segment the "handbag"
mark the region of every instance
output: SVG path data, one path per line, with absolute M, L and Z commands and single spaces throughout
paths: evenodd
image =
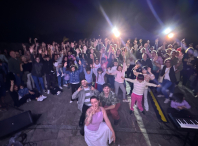
M 158 82 L 161 83 L 163 82 L 163 77 L 164 79 L 165 74 L 167 74 L 170 69 L 170 67 L 165 73 L 164 75 L 159 77 Z

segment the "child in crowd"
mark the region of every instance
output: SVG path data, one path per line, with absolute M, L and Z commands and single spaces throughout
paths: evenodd
M 95 63 L 93 64 L 93 68 L 97 69 L 96 70 L 101 67 L 101 65 L 98 58 L 95 58 Z
M 61 72 L 61 77 L 63 77 L 64 76 L 62 67 L 63 53 L 60 54 L 62 55 L 58 58 L 54 64 L 54 65 L 56 68 L 57 78 L 60 74 Z
M 64 64 L 63 70 L 64 76 L 63 82 L 63 86 L 70 88 L 69 81 L 70 77 L 68 71 L 67 64 L 68 66 L 67 62 L 67 60 Z
M 86 70 L 84 67 L 85 80 L 86 79 L 88 86 L 91 86 L 92 84 L 93 79 L 92 78 L 93 69 L 92 68 L 88 66 L 87 68 L 86 66 Z
M 143 66 L 142 69 L 142 73 L 144 76 L 144 79 L 148 84 L 150 80 L 154 80 L 155 78 L 155 77 L 151 72 L 151 68 L 148 67 L 148 68 L 145 66 Z M 148 93 L 148 86 L 146 86 L 144 90 L 144 107 L 147 112 L 149 110 L 148 99 L 147 97 Z M 134 75 L 137 76 L 139 75 L 137 74 L 141 74 L 141 73 L 137 72 L 134 70 Z
M 145 87 L 147 86 L 160 87 L 160 85 L 158 85 L 146 82 L 144 79 L 144 75 L 142 74 L 138 74 L 137 79 L 133 80 L 131 79 L 125 78 L 125 80 L 133 83 L 134 85 L 133 92 L 131 96 L 131 107 L 130 114 L 132 114 L 134 110 L 134 108 L 133 107 L 136 101 L 138 102 L 138 107 L 140 111 L 144 114 L 145 114 L 142 107 L 142 98 L 144 91 Z
M 109 66 L 108 70 L 108 74 L 109 72 L 110 74 L 116 71 L 118 66 L 118 60 L 116 59 L 115 58 L 113 64 L 114 62 L 114 66 L 110 68 Z M 108 80 L 111 86 L 111 89 L 114 90 L 114 86 L 115 76 L 117 75 L 108 75 Z
M 97 89 L 99 92 L 102 92 L 103 88 L 103 84 L 105 83 L 104 77 L 106 73 L 106 70 L 102 71 L 104 70 L 101 68 L 96 69 L 98 68 L 94 68 L 93 71 L 96 77 Z
M 107 68 L 108 62 L 105 57 L 102 57 L 101 60 L 101 66 L 103 70 L 106 70 Z
M 192 108 L 191 107 L 185 99 L 184 101 L 184 95 L 181 93 L 174 93 L 173 98 L 174 96 L 174 100 L 171 101 L 171 106 L 170 104 L 171 108 L 177 109 L 175 110 L 179 111 L 188 109 Z
M 107 73 L 107 74 L 112 75 L 116 75 L 115 80 L 115 84 L 114 82 L 115 88 L 115 93 L 117 97 L 118 95 L 118 93 L 120 87 L 123 93 L 123 102 L 128 102 L 128 100 L 126 98 L 126 87 L 124 85 L 124 79 L 123 79 L 125 76 L 125 72 L 127 69 L 126 62 L 125 64 L 125 60 L 124 58 L 124 63 L 122 67 L 122 65 L 118 65 L 117 68 L 117 70 L 111 73 Z
M 80 74 L 83 70 L 83 68 L 81 64 L 81 62 L 79 59 L 79 66 L 77 70 L 75 65 L 71 65 L 70 69 L 72 70 L 70 71 L 66 71 L 66 73 L 69 73 L 69 79 L 71 80 L 69 80 L 72 90 L 72 95 L 80 86 Z M 70 103 L 72 103 L 74 101 L 71 97 Z M 66 68 L 67 64 L 67 63 L 65 63 L 64 65 Z

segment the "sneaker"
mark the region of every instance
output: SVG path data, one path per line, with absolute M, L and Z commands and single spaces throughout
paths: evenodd
M 31 100 L 32 99 L 27 99 L 27 102 L 30 102 Z
M 42 94 L 41 98 L 46 99 L 48 97 L 43 95 Z
M 59 87 L 60 89 L 64 89 L 60 86 Z
M 66 84 L 62 85 L 65 87 L 68 87 L 68 85 Z
M 120 121 L 120 119 L 116 120 L 114 120 L 114 125 L 118 125 Z
M 50 90 L 47 90 L 47 94 L 50 94 Z
M 43 101 L 43 99 L 44 98 L 41 97 L 37 98 L 37 101 Z
M 47 90 L 43 90 L 44 93 L 47 93 Z
M 128 100 L 124 99 L 123 102 L 130 102 Z
M 140 112 L 145 115 L 145 112 L 143 111 Z
M 57 77 L 61 74 L 57 73 Z
M 74 102 L 70 100 L 70 103 Z
M 60 95 L 61 91 L 59 91 L 58 90 L 57 95 Z
M 198 95 L 195 95 L 195 99 L 196 97 L 197 99 Z
M 65 75 L 63 74 L 60 76 L 63 77 Z
M 157 97 L 164 97 L 164 95 L 157 95 Z
M 167 98 L 168 99 L 165 99 L 164 103 L 167 103 L 171 100 Z
M 131 111 L 130 109 L 130 115 L 134 114 L 133 113 L 132 109 Z

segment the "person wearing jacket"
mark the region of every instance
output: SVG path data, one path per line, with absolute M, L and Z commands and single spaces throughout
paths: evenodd
M 81 86 L 78 89 L 78 90 L 73 93 L 72 97 L 73 101 L 74 99 L 78 99 L 78 109 L 82 112 L 79 123 L 79 126 L 82 127 L 84 126 L 85 115 L 88 108 L 91 106 L 90 97 L 94 96 L 98 96 L 99 95 L 99 91 L 97 90 L 92 86 L 88 86 L 88 84 L 86 80 L 82 80 L 81 82 Z
M 39 59 L 43 56 L 41 56 L 42 50 L 39 50 L 39 56 L 36 56 L 34 59 L 33 52 L 33 47 L 30 47 L 31 58 L 32 62 L 32 70 L 31 74 L 37 89 L 40 93 L 44 91 L 45 93 L 45 88 L 42 76 L 43 76 L 44 72 L 43 74 L 43 62 Z M 39 82 L 40 82 L 42 89 L 42 90 L 40 89 Z
M 81 64 L 81 62 L 79 59 L 79 66 L 77 70 L 76 71 L 76 67 L 75 65 L 71 65 L 71 71 L 66 71 L 66 69 L 67 63 L 64 64 L 64 66 L 63 70 L 65 70 L 62 72 L 69 73 L 70 78 L 70 82 L 72 90 L 72 94 L 79 88 L 80 84 L 80 74 L 83 70 L 83 68 Z M 71 97 L 70 103 L 72 103 L 74 101 Z
M 43 70 L 46 76 L 47 84 L 47 94 L 50 94 L 50 89 L 56 85 L 56 81 L 55 72 L 53 68 L 53 61 L 54 60 L 50 59 L 49 55 L 45 55 L 44 58 L 45 60 L 43 62 Z

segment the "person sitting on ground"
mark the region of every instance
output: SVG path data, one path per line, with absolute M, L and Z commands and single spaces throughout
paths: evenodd
M 173 94 L 174 100 L 172 100 L 170 105 L 172 109 L 173 108 L 176 109 L 178 111 L 185 110 L 186 109 L 190 109 L 191 107 L 188 103 L 184 98 L 184 94 L 182 93 L 175 93 Z
M 118 112 L 119 106 L 120 108 L 120 103 L 118 99 L 116 97 L 115 93 L 111 91 L 110 87 L 111 86 L 107 83 L 103 85 L 103 92 L 100 93 L 98 97 L 99 97 L 100 101 L 100 105 L 106 110 L 107 114 L 111 114 L 113 119 L 114 119 L 114 125 L 118 125 L 119 121 L 120 121 L 120 117 Z
M 24 89 L 23 86 L 21 86 L 19 92 L 18 90 L 18 86 L 16 85 L 14 85 L 14 80 L 11 80 L 10 92 L 11 98 L 12 98 L 14 102 L 14 106 L 17 106 L 18 107 L 27 102 L 31 100 L 28 99 L 34 100 L 35 99 L 38 101 L 43 101 L 43 99 L 48 98 L 40 94 L 37 90 L 32 90 L 27 92 L 26 93 L 27 89 L 28 88 Z
M 105 109 L 99 105 L 100 102 L 98 97 L 94 96 L 93 95 L 90 99 L 91 103 L 91 107 L 87 110 L 86 114 L 85 125 L 85 140 L 88 146 L 108 146 L 108 142 L 109 140 L 109 145 L 113 140 L 115 144 L 115 142 L 116 136 L 115 138 L 115 133 L 109 120 Z M 104 120 L 105 122 L 102 121 Z
M 96 90 L 93 86 L 88 86 L 88 84 L 86 80 L 82 80 L 81 83 L 81 85 L 78 89 L 78 90 L 73 93 L 72 98 L 73 99 L 78 99 L 78 109 L 82 112 L 79 123 L 79 126 L 82 127 L 84 126 L 85 115 L 88 108 L 91 106 L 90 99 L 91 96 L 98 96 L 99 92 L 100 91 Z
M 136 101 L 138 102 L 138 107 L 140 111 L 144 114 L 145 114 L 143 109 L 142 106 L 142 99 L 145 88 L 145 87 L 150 86 L 156 87 L 160 87 L 160 85 L 152 84 L 153 83 L 148 83 L 148 82 L 144 80 L 144 75 L 142 74 L 138 74 L 137 79 L 133 80 L 128 78 L 125 78 L 125 80 L 133 83 L 134 85 L 133 91 L 131 95 L 131 105 L 130 114 L 132 114 L 134 110 L 134 108 L 133 107 Z

